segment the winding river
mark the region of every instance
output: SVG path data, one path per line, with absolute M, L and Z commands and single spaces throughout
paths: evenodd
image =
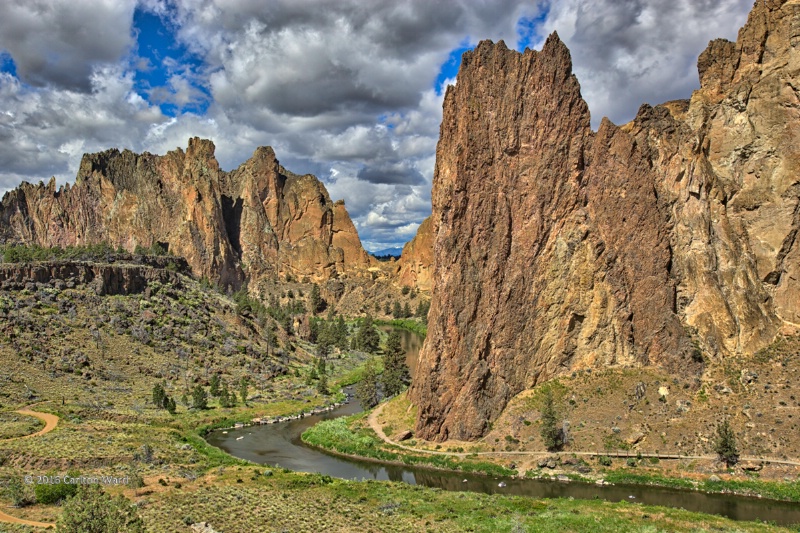
M 660 505 L 725 516 L 737 520 L 764 520 L 786 525 L 800 524 L 800 504 L 723 494 L 707 494 L 691 491 L 634 485 L 597 486 L 593 484 L 507 478 L 502 480 L 506 485 L 500 488 L 498 479 L 471 475 L 400 466 L 387 465 L 332 456 L 306 446 L 299 440 L 302 432 L 320 421 L 361 412 L 361 406 L 355 400 L 333 411 L 283 423 L 214 432 L 206 437 L 208 442 L 237 457 L 257 463 L 286 468 L 297 471 L 316 472 L 339 478 L 361 480 L 365 479 L 398 481 L 455 491 L 472 491 L 490 494 L 498 493 L 540 498 L 553 498 L 602 499 L 610 501 L 626 501 L 654 505 Z M 422 341 L 415 333 L 400 329 L 402 344 L 408 355 L 408 361 L 413 375 Z

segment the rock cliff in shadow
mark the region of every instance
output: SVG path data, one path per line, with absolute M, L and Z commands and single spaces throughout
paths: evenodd
M 736 355 L 749 355 L 769 343 L 781 329 L 800 324 L 800 1 L 758 1 L 736 43 L 713 40 L 698 61 L 701 87 L 689 100 L 641 107 L 635 120 L 621 127 L 604 120 L 596 133 L 591 130 L 589 112 L 571 68 L 570 52 L 554 33 L 541 50 L 518 53 L 499 43 L 483 42 L 464 55 L 456 83 L 446 93 L 434 179 L 431 231 L 433 238 L 433 297 L 427 338 L 410 395 L 418 408 L 417 435 L 429 439 L 472 439 L 481 436 L 513 395 L 555 376 L 586 367 L 656 365 L 682 373 L 701 371 L 704 355 L 713 361 Z

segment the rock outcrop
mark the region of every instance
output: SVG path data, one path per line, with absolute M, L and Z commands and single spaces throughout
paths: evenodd
M 736 43 L 714 40 L 698 60 L 701 87 L 689 100 L 642 107 L 634 121 L 619 128 L 605 119 L 596 133 L 591 130 L 589 112 L 572 71 L 570 53 L 554 33 L 539 52 L 516 53 L 501 43 L 483 42 L 464 55 L 456 86 L 447 88 L 434 178 L 432 226 L 434 260 L 433 296 L 428 335 L 409 396 L 418 407 L 417 436 L 429 439 L 471 439 L 481 436 L 513 395 L 546 379 L 581 368 L 614 365 L 656 365 L 684 373 L 701 370 L 704 354 L 713 360 L 752 353 L 770 342 L 782 327 L 800 322 L 800 1 L 757 2 Z
M 35 289 L 40 285 L 64 287 L 71 287 L 88 284 L 98 295 L 125 295 L 143 293 L 150 282 L 156 281 L 178 290 L 184 285 L 178 273 L 180 258 L 174 258 L 170 269 L 162 268 L 157 264 L 135 264 L 131 263 L 115 264 L 105 264 L 94 262 L 68 261 L 59 261 L 13 264 L 0 264 L 0 289 L 7 290 Z
M 405 245 L 397 265 L 396 279 L 399 284 L 407 286 L 414 286 L 423 291 L 430 291 L 432 278 L 433 256 L 433 238 L 431 217 L 427 217 L 420 225 L 414 238 Z
M 132 251 L 139 245 L 146 247 L 158 243 L 176 255 L 185 257 L 195 274 L 206 277 L 224 286 L 238 287 L 246 278 L 252 280 L 267 276 L 307 276 L 320 281 L 340 274 L 365 272 L 372 261 L 362 247 L 356 231 L 342 203 L 333 203 L 321 182 L 311 175 L 299 176 L 282 169 L 271 147 L 258 148 L 249 160 L 231 172 L 221 171 L 214 155 L 215 147 L 211 141 L 192 138 L 186 151 L 178 149 L 161 156 L 114 150 L 84 156 L 75 184 L 56 188 L 55 181 L 37 185 L 25 183 L 5 196 L 0 207 L 0 242 L 34 243 L 44 246 L 86 244 L 104 242 Z

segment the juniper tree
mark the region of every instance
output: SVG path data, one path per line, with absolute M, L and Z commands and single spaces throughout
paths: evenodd
M 717 435 L 714 444 L 714 450 L 722 461 L 729 467 L 737 463 L 739 459 L 739 453 L 737 447 L 735 434 L 729 423 L 728 419 L 724 419 L 721 423 L 718 424 L 716 429 Z
M 76 494 L 68 499 L 64 505 L 56 526 L 56 532 L 75 533 L 96 533 L 119 532 L 137 533 L 145 531 L 144 523 L 137 511 L 137 507 L 121 495 L 113 498 L 106 493 L 97 485 L 78 485 Z
M 309 299 L 310 309 L 311 313 L 315 314 L 322 309 L 322 299 L 320 294 L 320 290 L 318 284 L 314 283 L 312 287 Z
M 245 376 L 240 380 L 239 387 L 239 394 L 243 405 L 247 406 L 247 401 L 249 384 L 248 380 Z
M 380 337 L 373 324 L 373 320 L 370 314 L 367 314 L 360 325 L 354 341 L 354 348 L 366 352 L 374 353 L 378 349 Z
M 207 409 L 208 405 L 208 399 L 207 394 L 205 390 L 201 385 L 197 384 L 192 391 L 192 406 L 196 409 Z
M 391 332 L 387 341 L 386 350 L 384 357 L 384 370 L 381 380 L 384 388 L 384 392 L 387 397 L 393 396 L 399 393 L 410 380 L 409 370 L 405 360 L 405 351 L 402 349 L 399 332 L 395 330 Z
M 378 382 L 377 374 L 373 360 L 369 359 L 365 365 L 361 381 L 357 382 L 355 394 L 359 402 L 364 409 L 369 409 L 377 405 L 378 401 L 377 380 Z
M 209 392 L 211 396 L 216 397 L 220 395 L 220 375 L 216 373 L 212 375 L 210 382 L 210 387 Z
M 152 393 L 152 398 L 154 405 L 158 408 L 164 408 L 164 402 L 166 397 L 166 393 L 164 387 L 160 383 L 156 383 L 153 388 Z
M 541 411 L 540 422 L 541 420 L 540 434 L 543 440 L 545 447 L 550 451 L 558 451 L 563 445 L 562 433 L 558 426 L 557 416 L 554 397 L 551 389 L 548 387 L 544 389 L 544 396 Z

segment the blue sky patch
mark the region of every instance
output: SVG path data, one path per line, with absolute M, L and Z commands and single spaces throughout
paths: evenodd
M 438 94 L 442 94 L 445 88 L 445 82 L 449 79 L 455 78 L 460 67 L 462 53 L 475 47 L 471 46 L 462 46 L 451 51 L 447 60 L 443 64 L 435 81 L 435 87 Z
M 199 58 L 189 52 L 186 47 L 176 39 L 175 30 L 168 21 L 156 14 L 137 8 L 134 13 L 133 28 L 137 36 L 138 54 L 135 79 L 137 91 L 146 96 L 147 100 L 160 106 L 162 113 L 172 117 L 185 112 L 204 114 L 210 104 L 211 96 L 207 88 L 198 82 L 197 71 L 202 70 L 203 63 Z M 179 98 L 175 88 L 170 82 L 174 75 L 187 80 L 192 94 L 191 99 Z
M 534 48 L 542 38 L 543 36 L 539 34 L 539 28 L 545 21 L 549 13 L 549 8 L 546 8 L 535 17 L 521 17 L 517 23 L 517 33 L 518 37 L 517 50 L 521 52 L 528 48 Z
M 13 59 L 10 54 L 4 52 L 0 52 L 0 72 L 9 73 L 13 76 L 17 77 L 16 65 Z

